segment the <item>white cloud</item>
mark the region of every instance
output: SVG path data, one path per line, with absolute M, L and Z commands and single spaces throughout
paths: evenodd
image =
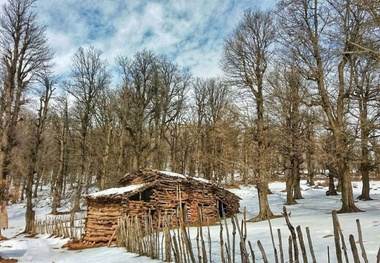
M 42 22 L 47 25 L 47 33 L 51 45 L 56 52 L 55 62 L 57 73 L 62 74 L 69 69 L 71 58 L 78 47 L 92 45 L 103 50 L 105 59 L 112 65 L 117 54 L 131 56 L 145 48 L 153 50 L 157 54 L 165 54 L 176 63 L 183 67 L 189 67 L 195 76 L 204 77 L 212 77 L 221 74 L 219 62 L 224 40 L 238 22 L 245 8 L 252 6 L 264 6 L 273 5 L 273 1 L 259 0 L 233 0 L 229 1 L 211 0 L 198 0 L 194 1 L 182 0 L 155 1 L 141 0 L 105 0 L 101 1 L 85 0 L 68 0 L 62 1 L 38 0 L 36 9 Z M 1 4 L 6 0 L 0 0 Z

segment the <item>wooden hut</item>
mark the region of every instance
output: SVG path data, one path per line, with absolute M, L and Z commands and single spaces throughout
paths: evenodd
M 197 223 L 199 219 L 199 211 L 202 211 L 203 218 L 211 222 L 216 222 L 220 217 L 224 216 L 229 217 L 239 212 L 239 202 L 240 198 L 236 195 L 204 179 L 189 177 L 183 175 L 170 172 L 158 171 L 150 169 L 141 169 L 127 175 L 119 181 L 122 187 L 110 189 L 88 195 L 87 200 L 88 207 L 84 242 L 88 244 L 100 244 L 109 242 L 117 226 L 118 219 L 124 216 L 144 218 L 148 215 L 152 217 L 153 223 L 156 227 L 160 225 L 159 219 L 165 218 L 169 218 L 170 224 L 175 225 L 179 217 L 178 212 L 180 211 L 186 215 L 189 224 Z

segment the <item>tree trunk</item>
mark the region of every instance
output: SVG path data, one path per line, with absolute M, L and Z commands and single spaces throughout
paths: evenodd
M 40 186 L 41 176 L 42 172 L 40 171 L 39 171 L 36 176 L 35 181 L 35 183 L 33 193 L 33 198 L 37 198 L 38 194 L 38 187 Z
M 294 175 L 293 174 L 294 181 L 293 185 L 294 189 L 294 199 L 303 199 L 301 191 L 300 183 L 301 179 L 300 168 L 300 161 L 298 156 L 295 156 L 294 160 L 293 161 L 293 167 L 294 167 L 293 171 Z
M 62 193 L 63 191 L 63 183 L 65 175 L 67 170 L 66 157 L 66 141 L 65 137 L 64 137 L 59 140 L 60 154 L 59 169 L 56 176 L 55 177 L 55 181 L 56 182 L 52 183 L 53 187 L 52 192 L 53 197 L 52 204 L 52 209 L 51 214 L 55 215 L 58 214 L 58 209 L 60 206 Z M 63 131 L 63 136 L 65 136 L 64 133 Z
M 0 175 L 2 180 L 8 180 L 10 159 L 12 148 L 15 143 L 15 133 L 17 122 L 18 114 L 19 110 L 14 110 L 6 108 L 1 110 L 4 111 L 3 115 L 5 114 L 3 122 L 5 123 L 1 124 L 0 132 L 1 136 L 0 153 Z M 15 107 L 20 107 L 20 101 L 13 102 L 13 98 L 6 98 L 9 102 L 4 104 L 12 105 L 14 103 L 16 104 Z
M 64 107 L 63 108 L 63 113 L 62 126 L 60 123 L 58 126 L 58 135 L 57 142 L 58 140 L 59 158 L 59 168 L 57 172 L 56 176 L 54 176 L 55 180 L 52 184 L 53 187 L 52 192 L 53 197 L 51 214 L 55 215 L 58 214 L 58 209 L 60 206 L 62 194 L 63 194 L 65 185 L 65 180 L 63 179 L 67 177 L 67 154 L 68 156 L 67 142 L 69 133 L 68 112 L 68 104 L 66 99 L 63 102 Z
M 39 132 L 39 128 L 42 126 L 37 125 L 37 129 L 36 138 L 31 149 L 31 160 L 28 169 L 28 175 L 26 179 L 26 188 L 25 192 L 26 196 L 26 208 L 25 219 L 26 223 L 24 233 L 31 233 L 33 229 L 35 218 L 35 212 L 33 209 L 33 184 L 35 176 L 35 169 L 37 160 L 37 156 L 41 141 L 40 138 L 41 133 Z
M 268 196 L 269 190 L 268 183 L 268 179 L 266 167 L 266 148 L 264 134 L 264 109 L 262 87 L 262 79 L 261 77 L 258 86 L 258 91 L 255 96 L 257 105 L 256 104 L 257 114 L 257 167 L 257 172 L 258 180 L 257 187 L 258 195 L 260 210 L 258 215 L 250 221 L 258 221 L 263 220 L 274 217 L 269 205 Z
M 306 162 L 308 174 L 308 183 L 311 187 L 315 185 L 314 178 L 314 169 L 315 169 L 312 158 L 313 158 L 314 151 L 315 147 L 314 142 L 314 126 L 311 120 L 307 119 L 307 123 L 306 137 L 307 141 L 306 158 Z
M 328 176 L 329 180 L 329 188 L 327 192 L 326 191 L 326 195 L 335 195 L 333 196 L 338 195 L 338 194 L 335 187 L 334 180 L 334 173 L 332 172 L 330 172 Z
M 333 126 L 333 133 L 335 141 L 336 149 L 336 157 L 338 172 L 340 176 L 340 180 L 342 189 L 342 208 L 337 212 L 341 213 L 354 212 L 358 212 L 362 211 L 355 206 L 354 201 L 351 180 L 349 167 L 350 153 L 349 154 L 348 136 L 349 136 L 345 126 L 345 114 L 344 116 L 345 108 L 344 102 L 345 96 L 345 85 L 344 72 L 345 66 L 349 58 L 344 55 L 338 67 L 339 88 L 339 92 L 337 100 L 337 111 L 336 118 L 335 122 Z
M 0 159 L 0 175 L 2 180 L 7 180 L 8 174 L 7 168 L 9 163 L 10 150 L 8 136 L 7 131 L 8 129 L 7 128 L 3 128 L 1 131 L 1 140 Z
M 370 192 L 369 175 L 369 169 L 362 168 L 362 190 L 361 195 L 360 195 L 356 198 L 363 201 L 366 201 L 373 200 L 370 196 Z
M 289 160 L 289 156 L 285 156 L 286 160 L 286 168 L 285 172 L 286 180 L 286 200 L 285 205 L 292 205 L 297 204 L 297 203 L 294 197 L 294 181 L 295 183 L 293 169 L 290 167 L 292 167 L 291 160 Z
M 111 140 L 113 132 L 113 128 L 114 127 L 110 126 L 107 128 L 107 132 L 106 145 L 104 151 L 104 153 L 102 159 L 102 168 L 100 182 L 99 187 L 100 185 L 100 190 L 104 190 L 105 188 L 106 182 L 109 172 L 108 173 L 109 168 L 108 167 L 110 152 L 111 144 Z
M 368 111 L 367 107 L 368 99 L 363 97 L 359 107 L 360 114 L 361 136 L 361 166 L 360 168 L 362 176 L 362 191 L 361 195 L 359 195 L 357 199 L 365 201 L 372 200 L 370 196 L 369 176 L 371 165 L 368 146 L 370 131 L 368 125 L 369 122 L 368 117 Z
M 310 186 L 314 186 L 315 185 L 314 178 L 314 169 L 308 169 L 308 176 L 309 180 L 308 178 L 308 183 Z
M 273 218 L 276 217 L 272 212 L 269 205 L 268 198 L 268 194 L 269 190 L 267 182 L 259 182 L 258 184 L 257 182 L 257 187 L 259 203 L 259 214 L 255 217 L 251 219 L 247 220 L 250 222 L 255 222 L 265 220 L 269 218 Z
M 350 175 L 349 168 L 349 167 L 347 163 L 341 163 L 340 168 L 341 172 L 342 171 L 341 175 L 342 195 L 342 206 L 338 213 L 363 212 L 359 209 L 355 206 L 354 202 L 353 193 Z
M 81 142 L 81 157 L 79 170 L 77 174 L 77 178 L 76 183 L 77 181 L 73 203 L 73 206 L 71 210 L 72 213 L 79 212 L 81 211 L 81 207 L 80 203 L 82 195 L 83 187 L 85 183 L 87 172 L 86 167 L 87 169 L 87 137 L 89 125 L 89 115 L 87 115 L 87 116 L 82 127 Z
M 297 202 L 294 197 L 294 181 L 292 177 L 293 176 L 288 176 L 286 180 L 286 200 L 285 205 L 292 205 L 297 204 Z
M 26 202 L 27 200 L 26 206 L 26 210 L 25 217 L 26 223 L 24 233 L 30 233 L 34 230 L 33 229 L 35 218 L 35 212 L 33 209 L 33 203 L 32 201 L 33 189 L 34 171 L 30 170 L 28 177 L 25 179 L 27 180 L 26 185 Z

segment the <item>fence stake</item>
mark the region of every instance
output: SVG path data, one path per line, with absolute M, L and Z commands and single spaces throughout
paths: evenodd
M 299 262 L 298 248 L 297 243 L 297 237 L 294 228 L 294 226 L 290 223 L 289 216 L 288 214 L 285 206 L 283 206 L 283 214 L 286 221 L 286 223 L 291 234 L 294 250 L 294 258 L 295 262 Z
M 259 239 L 257 242 L 257 246 L 258 244 L 259 250 L 260 250 L 263 257 L 263 261 L 264 263 L 268 263 L 268 262 L 265 251 Z
M 354 263 L 360 263 L 358 252 L 355 242 L 354 237 L 351 233 L 349 236 L 349 240 L 353 256 L 354 259 Z
M 365 263 L 368 263 L 368 259 L 367 256 L 363 242 L 361 227 L 359 219 L 356 219 L 356 221 L 358 232 L 359 242 L 361 250 L 362 253 L 361 253 Z
M 336 212 L 337 211 L 333 210 L 332 213 L 333 224 L 334 234 L 335 247 L 337 259 L 338 263 L 342 263 L 342 257 L 340 244 L 339 233 L 339 224 Z
M 304 263 L 308 263 L 307 254 L 305 247 L 304 241 L 303 238 L 302 231 L 300 226 L 297 226 L 296 231 L 297 229 L 298 239 L 300 244 L 301 252 L 302 250 L 302 255 Z
M 306 230 L 307 236 L 310 252 L 312 257 L 313 263 L 316 263 L 317 262 L 316 259 L 314 252 L 313 245 L 312 246 L 312 241 L 309 227 L 306 227 Z
M 280 257 L 281 263 L 284 263 L 284 259 L 283 248 L 282 243 L 281 230 L 279 229 L 277 229 L 279 244 L 280 253 Z
M 278 263 L 278 257 L 277 250 L 275 245 L 273 232 L 271 223 L 270 218 L 268 212 L 267 214 L 267 218 L 270 230 L 271 239 L 274 252 L 275 260 L 276 263 Z

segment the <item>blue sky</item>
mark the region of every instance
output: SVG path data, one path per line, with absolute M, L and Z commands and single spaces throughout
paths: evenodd
M 92 45 L 103 51 L 103 59 L 107 59 L 108 63 L 112 65 L 118 55 L 126 55 L 131 57 L 137 52 L 145 48 L 152 50 L 157 54 L 164 54 L 181 67 L 189 67 L 195 77 L 214 77 L 221 74 L 219 63 L 225 37 L 234 29 L 246 8 L 251 7 L 259 7 L 263 9 L 273 6 L 274 0 L 169 0 L 165 1 L 131 0 L 38 0 L 36 10 L 42 22 L 47 25 L 47 34 L 51 45 L 55 51 L 56 74 L 63 74 L 68 71 L 72 56 L 80 46 L 85 47 Z M 0 0 L 1 4 L 6 0 Z

